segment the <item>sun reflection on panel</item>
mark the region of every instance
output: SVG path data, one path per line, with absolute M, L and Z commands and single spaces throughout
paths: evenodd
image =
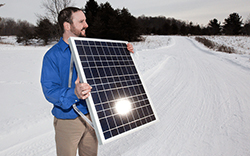
M 115 106 L 116 110 L 118 114 L 124 115 L 131 111 L 132 108 L 131 103 L 129 100 L 124 99 L 120 99 L 120 101 L 119 99 Z

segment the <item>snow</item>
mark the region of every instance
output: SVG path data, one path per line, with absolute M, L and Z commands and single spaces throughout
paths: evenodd
M 250 155 L 250 98 L 249 94 L 250 82 L 250 65 L 249 54 L 229 54 L 212 51 L 197 42 L 193 39 L 188 37 L 172 36 L 147 36 L 145 42 L 137 43 L 133 43 L 136 52 L 133 56 L 144 81 L 160 121 L 153 125 L 122 138 L 107 144 L 99 146 L 99 156 L 132 156 L 130 155 L 143 156 L 148 155 L 161 156 L 165 155 L 172 156 L 180 155 L 187 156 L 201 155 L 204 156 L 221 156 Z M 3 44 L 0 45 L 0 71 L 1 75 L 0 80 L 1 104 L 0 115 L 0 156 L 55 156 L 55 145 L 54 140 L 53 117 L 50 112 L 53 106 L 44 99 L 40 85 L 40 75 L 42 58 L 45 53 L 51 46 L 22 46 L 13 42 L 13 45 Z M 244 44 L 248 44 L 248 37 L 242 40 Z M 218 42 L 223 39 L 217 39 Z
M 237 47 L 236 52 L 236 53 L 241 54 L 250 54 L 250 37 L 246 36 L 202 36 L 214 42 L 220 44 L 218 45 L 223 45 L 234 48 Z

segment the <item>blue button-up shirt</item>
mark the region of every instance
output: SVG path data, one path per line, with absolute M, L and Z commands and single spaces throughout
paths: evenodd
M 77 73 L 75 67 L 73 68 L 72 84 L 71 88 L 68 87 L 69 75 L 70 68 L 71 52 L 68 44 L 61 38 L 59 42 L 50 49 L 47 52 L 44 56 L 43 61 L 41 77 L 41 83 L 44 95 L 47 100 L 53 104 L 52 114 L 57 118 L 62 119 L 75 119 L 78 115 L 74 110 L 72 106 L 75 102 L 79 109 L 85 114 L 89 113 L 87 107 L 85 100 L 79 100 L 74 92 L 75 85 L 75 81 L 77 78 Z

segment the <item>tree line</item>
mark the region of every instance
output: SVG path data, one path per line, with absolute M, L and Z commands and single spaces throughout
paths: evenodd
M 151 17 L 147 17 L 143 15 L 137 18 L 132 15 L 126 8 L 120 9 L 114 9 L 109 2 L 99 4 L 94 0 L 88 0 L 83 9 L 87 18 L 87 22 L 89 26 L 86 31 L 87 37 L 95 38 L 110 39 L 132 41 L 139 41 L 141 35 L 152 35 L 150 34 L 159 35 L 250 35 L 250 18 L 244 24 L 242 17 L 237 13 L 232 13 L 222 23 L 215 19 L 210 20 L 207 26 L 196 25 L 191 22 L 187 22 L 171 18 L 166 18 L 165 16 Z M 0 22 L 0 36 L 17 35 L 17 42 L 27 44 L 25 45 L 31 44 L 31 39 L 36 39 L 43 42 L 44 45 L 48 44 L 50 41 L 59 39 L 61 35 L 57 22 L 56 17 L 60 9 L 71 5 L 71 0 L 48 0 L 47 2 L 42 4 L 51 12 L 44 16 L 40 16 L 35 25 L 29 23 L 29 22 L 20 20 L 16 21 L 10 18 L 2 18 Z M 58 4 L 60 6 L 54 6 L 51 4 Z M 52 2 L 57 1 L 57 3 Z
M 223 23 L 219 22 L 216 18 L 210 20 L 207 26 L 194 25 L 192 22 L 188 23 L 180 20 L 177 20 L 173 18 L 167 18 L 163 16 L 155 17 L 149 17 L 141 16 L 137 18 L 138 23 L 141 28 L 142 34 L 146 34 L 169 35 L 250 35 L 250 19 L 246 20 L 245 25 L 243 22 L 242 16 L 241 16 L 237 13 L 232 13 L 225 19 Z
M 36 26 L 26 21 L 19 20 L 15 21 L 14 19 L 10 18 L 2 18 L 2 20 L 0 22 L 0 36 L 16 36 L 16 41 L 19 43 L 23 43 L 26 45 L 33 44 L 32 39 L 37 39 L 38 41 L 42 40 L 44 45 L 47 45 L 49 41 L 50 41 L 56 38 L 56 31 L 53 29 L 57 29 L 57 27 L 51 23 L 48 19 L 41 19 L 38 21 Z

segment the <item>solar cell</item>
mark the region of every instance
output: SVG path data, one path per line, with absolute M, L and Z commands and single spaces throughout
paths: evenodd
M 81 82 L 87 82 L 92 88 L 90 97 L 86 99 L 88 107 L 98 140 L 101 145 L 133 132 L 147 126 L 157 121 L 158 119 L 153 108 L 152 103 L 149 98 L 142 81 L 131 56 L 131 54 L 127 49 L 127 42 L 123 41 L 106 40 L 74 37 L 69 38 L 69 42 L 72 53 L 73 61 L 78 73 Z

